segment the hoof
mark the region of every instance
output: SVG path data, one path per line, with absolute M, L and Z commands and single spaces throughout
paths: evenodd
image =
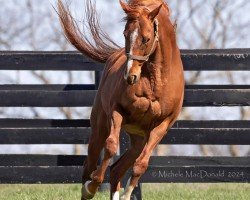
M 82 196 L 81 200 L 86 200 L 91 199 L 96 195 L 94 194 L 93 194 L 89 191 L 88 186 L 88 184 L 92 181 L 89 181 L 85 182 L 85 183 L 82 187 Z

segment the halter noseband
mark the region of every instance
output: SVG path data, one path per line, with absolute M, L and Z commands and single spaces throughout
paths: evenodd
M 145 56 L 131 55 L 133 54 L 127 53 L 127 58 L 132 60 L 143 61 L 148 61 L 150 56 L 152 55 L 156 47 L 158 40 L 159 42 L 158 26 L 158 22 L 156 19 L 154 22 L 155 26 L 154 37 L 154 41 L 151 49 L 149 54 Z

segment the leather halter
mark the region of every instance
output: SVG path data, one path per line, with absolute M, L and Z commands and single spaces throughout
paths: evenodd
M 154 22 L 155 26 L 154 37 L 154 41 L 151 49 L 149 54 L 144 56 L 134 55 L 133 55 L 129 53 L 127 53 L 127 58 L 132 60 L 143 61 L 148 61 L 150 56 L 152 55 L 156 47 L 158 40 L 159 42 L 158 26 L 158 20 L 155 20 Z

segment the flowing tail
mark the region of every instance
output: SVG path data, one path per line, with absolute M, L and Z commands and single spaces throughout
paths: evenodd
M 85 55 L 94 60 L 98 62 L 105 63 L 110 56 L 116 51 L 121 48 L 114 42 L 113 42 L 111 38 L 101 29 L 99 21 L 97 17 L 96 7 L 95 1 L 89 0 L 85 0 L 85 17 L 88 24 L 84 24 L 84 28 L 88 27 L 90 34 L 90 38 L 82 32 L 74 19 L 70 13 L 69 6 L 64 6 L 61 0 L 58 0 L 58 13 L 63 30 L 66 37 L 71 44 L 78 50 Z

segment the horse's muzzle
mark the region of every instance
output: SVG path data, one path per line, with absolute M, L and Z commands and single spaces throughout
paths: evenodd
M 134 75 L 131 75 L 127 77 L 127 82 L 129 85 L 133 85 L 138 82 L 138 76 Z

